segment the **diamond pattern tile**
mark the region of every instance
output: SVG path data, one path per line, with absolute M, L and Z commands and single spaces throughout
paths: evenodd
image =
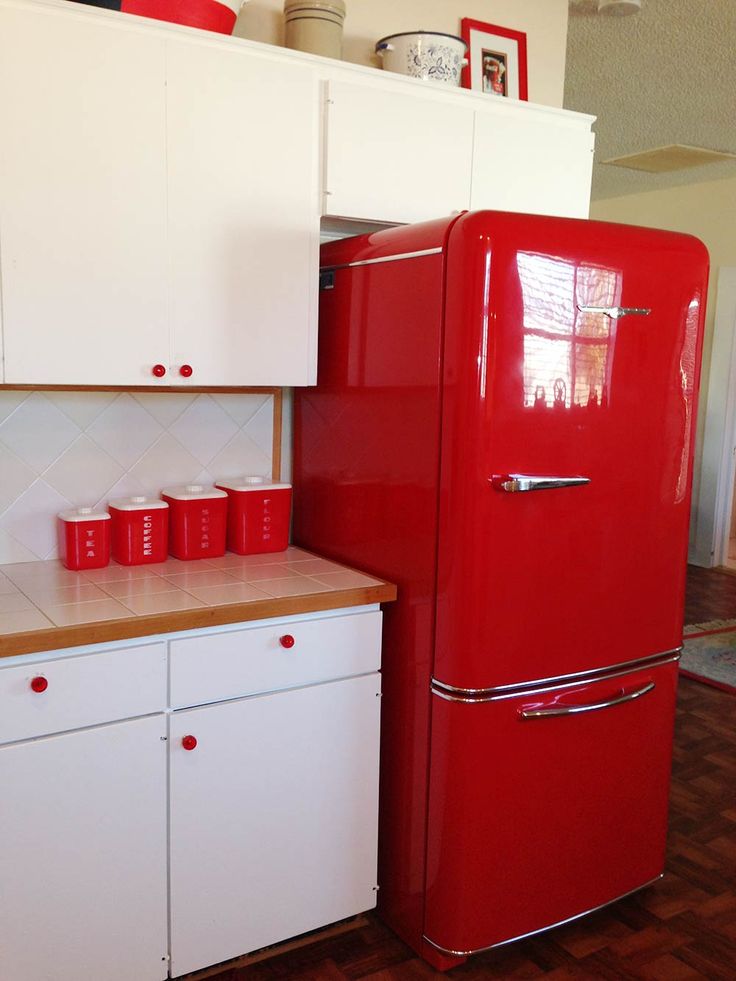
M 85 435 L 81 435 L 44 474 L 45 481 L 77 506 L 92 506 L 120 479 L 124 472 L 123 468 L 99 446 Z
M 55 513 L 62 508 L 88 504 L 105 507 L 110 499 L 145 493 L 157 494 L 164 487 L 185 482 L 212 483 L 214 479 L 246 473 L 271 475 L 273 397 L 249 394 L 65 392 L 0 392 L 0 565 L 56 557 Z
M 204 467 L 230 442 L 238 431 L 238 427 L 233 419 L 215 400 L 205 395 L 200 395 L 171 426 L 169 431 Z
M 58 512 L 71 507 L 71 502 L 61 495 L 43 480 L 38 479 L 6 510 L 0 519 L 0 528 L 11 532 L 13 537 L 29 549 L 36 557 L 44 558 L 56 547 L 56 516 Z
M 163 432 L 161 425 L 130 395 L 123 393 L 99 416 L 88 430 L 88 435 L 123 467 L 128 470 L 139 460 L 152 444 Z
M 32 393 L 0 426 L 0 443 L 10 449 L 38 474 L 51 464 L 80 432 L 79 427 L 41 393 Z
M 48 392 L 45 396 L 82 429 L 87 428 L 117 397 L 115 393 L 109 392 Z

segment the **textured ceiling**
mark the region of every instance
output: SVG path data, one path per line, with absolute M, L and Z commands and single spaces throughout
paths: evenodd
M 736 153 L 736 0 L 642 0 L 642 13 L 621 17 L 600 16 L 591 11 L 591 0 L 572 0 L 570 5 L 565 94 L 565 108 L 597 115 L 593 199 L 598 199 L 736 176 L 736 160 L 667 174 L 650 174 L 599 164 L 601 160 L 673 143 L 683 143 Z

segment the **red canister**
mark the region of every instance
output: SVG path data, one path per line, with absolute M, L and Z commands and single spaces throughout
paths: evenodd
M 106 512 L 95 512 L 91 507 L 83 507 L 62 512 L 58 515 L 57 524 L 60 561 L 68 570 L 80 570 L 100 568 L 108 565 L 110 558 L 110 515 Z
M 249 554 L 284 551 L 288 544 L 292 489 L 289 483 L 274 483 L 264 477 L 246 476 L 235 480 L 218 482 L 216 486 L 226 491 L 228 495 L 227 548 L 237 554 Z
M 162 491 L 162 498 L 169 504 L 169 553 L 176 558 L 184 560 L 223 556 L 225 551 L 228 498 L 224 490 L 192 484 L 180 487 L 167 488 Z
M 125 565 L 135 565 L 162 562 L 167 558 L 168 536 L 168 519 L 169 505 L 164 501 L 140 496 L 111 501 L 109 507 L 111 518 L 112 557 L 119 563 Z

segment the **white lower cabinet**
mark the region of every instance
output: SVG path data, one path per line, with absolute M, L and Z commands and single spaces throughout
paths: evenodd
M 11 981 L 159 981 L 167 977 L 166 840 L 166 716 L 158 715 L 0 747 L 0 978 Z
M 180 975 L 319 927 L 375 906 L 376 896 L 376 853 L 380 693 L 379 674 L 373 674 L 178 712 L 171 715 L 170 734 L 172 976 Z M 187 735 L 196 738 L 196 746 L 188 751 L 182 742 Z
M 374 907 L 376 898 L 381 613 L 374 605 L 346 610 L 273 619 L 158 638 L 0 661 L 0 981 L 162 981 L 282 941 Z

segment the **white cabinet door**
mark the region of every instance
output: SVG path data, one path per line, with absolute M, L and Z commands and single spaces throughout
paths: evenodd
M 589 212 L 594 143 L 589 118 L 541 112 L 534 107 L 521 106 L 511 112 L 507 106 L 501 106 L 496 110 L 476 112 L 471 200 L 471 210 L 487 209 L 587 219 Z
M 167 48 L 169 202 L 169 239 L 171 254 L 172 376 L 176 383 L 227 385 L 304 385 L 316 382 L 316 331 L 319 231 L 318 158 L 319 136 L 318 78 L 312 70 L 197 41 L 169 41 Z M 188 378 L 178 375 L 183 364 L 192 367 Z
M 114 981 L 159 981 L 167 976 L 166 864 L 166 764 L 165 719 L 163 715 L 0 747 L 0 940 L 0 977 L 9 981 L 91 981 L 94 977 Z
M 176 976 L 285 939 L 375 906 L 380 675 L 371 675 L 174 713 L 170 725 L 171 973 Z M 185 735 L 195 736 L 197 747 L 187 751 L 181 743 Z
M 437 218 L 469 208 L 474 109 L 419 93 L 405 93 L 371 85 L 330 81 L 329 86 L 325 162 L 325 198 L 323 212 L 327 216 L 400 223 Z
M 0 195 L 5 372 L 6 383 L 127 384 L 156 383 L 150 371 L 156 362 L 169 362 L 166 292 L 165 78 L 163 41 L 105 21 L 95 23 L 69 9 L 1 7 L 0 12 Z

